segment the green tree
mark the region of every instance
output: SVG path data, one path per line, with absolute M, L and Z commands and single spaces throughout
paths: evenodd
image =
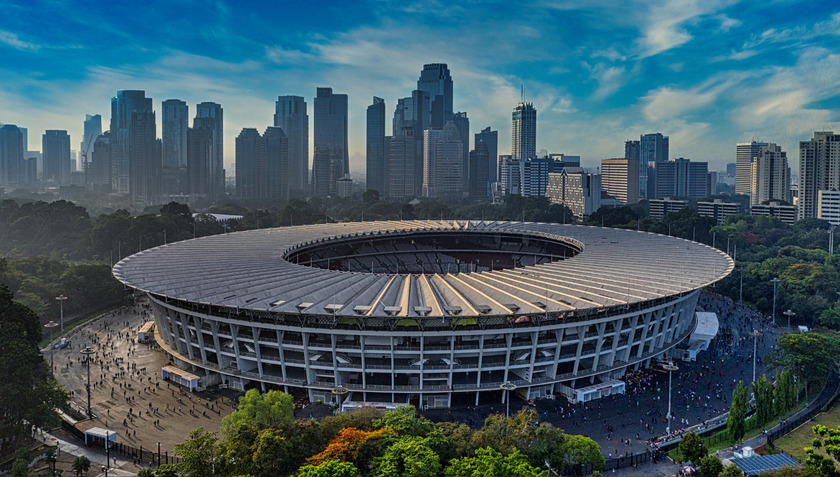
M 179 473 L 179 465 L 175 464 L 164 464 L 156 468 L 154 472 L 155 477 L 178 477 Z
M 374 421 L 373 424 L 375 428 L 391 427 L 399 436 L 426 436 L 433 428 L 431 421 L 417 414 L 415 407 L 411 405 L 406 406 L 401 406 L 393 410 L 387 411 L 382 418 Z
M 182 461 L 180 465 L 180 473 L 182 477 L 212 477 L 214 474 L 214 461 L 218 454 L 217 444 L 218 438 L 215 433 L 206 431 L 202 426 L 191 432 L 187 440 L 175 445 L 175 454 L 181 457 Z
M 743 473 L 737 465 L 733 464 L 729 464 L 719 473 L 719 477 L 743 477 Z
M 30 426 L 50 426 L 59 422 L 55 409 L 66 403 L 67 395 L 51 376 L 48 365 L 42 357 L 38 345 L 41 338 L 41 327 L 37 316 L 28 308 L 13 300 L 12 293 L 5 285 L 0 284 L 0 347 L 3 351 L 0 355 L 0 380 L 3 384 L 0 388 L 0 415 L 18 436 L 25 435 Z
M 355 466 L 349 462 L 343 462 L 339 460 L 328 460 L 316 465 L 305 465 L 301 467 L 298 472 L 298 477 L 359 477 L 359 473 Z
M 149 468 L 142 468 L 137 472 L 137 477 L 155 477 L 155 473 L 153 469 Z
M 453 457 L 461 457 L 471 455 L 475 449 L 472 444 L 472 440 L 474 432 L 468 425 L 451 422 L 441 422 L 433 424 L 437 428 L 448 441 Z
M 598 444 L 590 438 L 580 435 L 566 435 L 563 440 L 563 444 L 560 451 L 567 463 L 585 466 L 591 465 L 595 471 L 602 471 L 605 467 L 605 459 Z
M 71 467 L 72 469 L 78 471 L 79 475 L 83 475 L 89 471 L 91 467 L 91 462 L 88 457 L 82 455 L 76 457 L 73 461 Z
M 724 467 L 721 461 L 717 456 L 713 455 L 708 455 L 699 460 L 700 469 L 699 472 L 702 477 L 716 477 L 723 471 Z
M 289 468 L 288 445 L 286 437 L 284 437 L 283 432 L 273 428 L 271 429 L 265 429 L 259 432 L 253 446 L 253 461 L 257 470 L 257 475 L 268 476 L 273 476 L 280 473 L 285 475 L 291 473 L 295 467 Z
M 774 389 L 774 400 L 775 410 L 778 415 L 781 415 L 794 407 L 796 399 L 796 391 L 791 373 L 784 369 L 777 377 Z
M 685 434 L 679 444 L 679 450 L 685 460 L 694 463 L 695 465 L 700 464 L 701 459 L 707 455 L 708 451 L 705 445 L 700 438 L 695 432 L 690 432 Z
M 756 418 L 759 425 L 762 425 L 769 421 L 774 415 L 774 387 L 766 378 L 766 376 L 762 376 L 753 383 L 753 392 L 755 400 Z
M 840 340 L 835 332 L 816 332 L 812 331 L 803 333 L 786 333 L 779 338 L 779 342 L 773 357 L 773 365 L 789 370 L 796 376 L 802 379 L 805 383 L 806 393 L 809 384 L 816 384 L 824 382 L 832 368 L 837 365 L 837 360 L 840 355 Z
M 426 439 L 414 436 L 406 436 L 399 439 L 390 446 L 382 457 L 375 459 L 376 475 L 383 477 L 432 477 L 440 475 L 442 468 L 439 456 L 430 448 Z
M 527 476 L 546 477 L 550 475 L 548 471 L 531 466 L 526 457 L 518 449 L 509 455 L 505 455 L 491 448 L 487 447 L 475 450 L 475 457 L 466 457 L 451 460 L 444 473 L 447 477 L 471 477 L 475 476 L 492 477 Z
M 727 422 L 727 431 L 732 441 L 738 441 L 745 435 L 745 425 L 744 421 L 747 410 L 747 403 L 748 399 L 747 390 L 740 381 L 734 391 L 731 405 Z

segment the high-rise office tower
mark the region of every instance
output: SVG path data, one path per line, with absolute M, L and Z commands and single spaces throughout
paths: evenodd
M 187 167 L 187 134 L 189 115 L 189 109 L 187 104 L 183 101 L 175 99 L 170 99 L 162 102 L 162 166 L 165 168 L 180 168 Z
M 257 199 L 257 190 L 258 172 L 257 167 L 259 151 L 259 144 L 261 137 L 258 131 L 253 128 L 243 128 L 235 140 L 236 156 L 235 160 L 236 188 L 236 193 L 237 197 L 243 200 L 253 200 Z
M 366 136 L 366 175 L 367 189 L 376 191 L 382 196 L 387 195 L 388 165 L 385 160 L 385 103 L 383 99 L 374 96 L 372 104 L 367 107 Z
M 24 167 L 24 152 L 26 148 L 24 141 L 24 136 L 20 128 L 11 124 L 7 124 L 0 127 L 0 185 L 5 186 L 13 186 L 23 183 Z
M 816 131 L 812 139 L 808 141 L 801 141 L 799 147 L 800 156 L 799 165 L 798 205 L 800 219 L 817 217 L 819 208 L 819 191 L 840 190 L 840 135 L 830 131 Z
M 678 158 L 673 161 L 651 162 L 649 169 L 654 169 L 653 174 L 649 175 L 649 198 L 661 199 L 668 198 L 705 198 L 709 196 L 710 192 L 707 162 L 693 162 L 688 159 Z M 655 184 L 650 184 L 650 177 L 655 177 Z
M 556 173 L 549 173 L 545 196 L 551 203 L 564 205 L 569 208 L 577 219 L 581 219 L 592 214 L 600 208 L 601 190 L 601 175 L 590 173 L 579 167 L 567 167 Z
M 625 140 L 625 147 L 624 158 L 633 159 L 639 162 L 640 158 L 640 141 L 636 140 Z
M 486 127 L 480 132 L 475 134 L 474 143 L 478 150 L 477 146 L 480 140 L 484 142 L 488 151 L 489 159 L 489 173 L 488 180 L 491 184 L 496 182 L 498 179 L 498 131 L 492 131 L 490 127 Z
M 532 103 L 527 103 L 521 102 L 515 107 L 512 114 L 512 131 L 511 156 L 516 160 L 526 160 L 536 157 L 536 124 L 537 112 Z
M 736 146 L 736 162 L 735 185 L 735 194 L 750 195 L 752 178 L 752 161 L 759 153 L 761 147 L 768 146 L 768 143 L 752 141 L 748 143 L 738 143 Z
M 669 136 L 664 136 L 660 133 L 653 133 L 641 135 L 639 143 L 639 177 L 640 183 L 639 192 L 641 197 L 656 197 L 656 173 L 655 164 L 669 161 Z M 627 144 L 624 145 L 627 153 Z
M 404 128 L 413 126 L 414 112 L 414 97 L 407 97 L 405 98 L 400 98 L 397 102 L 392 123 L 392 134 L 395 136 L 400 135 Z
M 453 117 L 453 82 L 447 64 L 425 64 L 417 83 L 417 90 L 427 93 L 429 101 L 419 113 L 422 118 L 422 127 L 442 128 L 446 122 Z
M 416 148 L 417 142 L 414 136 L 414 129 L 410 127 L 405 128 L 394 132 L 394 136 L 386 139 L 389 180 L 388 189 L 389 196 L 395 200 L 402 200 L 416 196 L 417 187 L 416 183 L 422 177 L 416 173 Z
M 288 195 L 294 197 L 303 197 L 308 195 L 309 185 L 308 175 L 309 171 L 309 119 L 307 111 L 307 104 L 302 96 L 279 96 L 276 105 L 274 120 L 274 126 L 282 128 L 288 140 L 288 154 L 289 158 L 288 173 Z
M 42 137 L 43 171 L 43 181 L 63 185 L 68 184 L 70 179 L 71 160 L 70 145 L 70 137 L 66 130 L 46 130 Z
M 213 125 L 213 141 L 211 177 L 211 183 L 213 188 L 211 196 L 215 197 L 224 194 L 225 186 L 224 155 L 223 138 L 224 128 L 223 109 L 220 104 L 212 102 L 201 102 L 196 107 L 196 118 L 210 118 L 214 120 Z
M 92 188 L 98 192 L 107 193 L 112 192 L 112 153 L 110 135 L 110 131 L 106 132 L 97 137 L 91 148 L 88 181 Z
M 639 183 L 638 176 L 639 172 L 638 159 L 626 158 L 614 158 L 601 160 L 601 185 L 604 191 L 621 201 L 624 204 L 633 204 L 639 201 Z
M 469 178 L 469 187 L 468 191 L 470 200 L 477 201 L 486 201 L 490 196 L 490 185 L 489 175 L 491 162 L 488 148 L 484 140 L 477 133 L 476 138 L 475 149 L 469 152 L 469 169 L 470 173 Z
M 258 166 L 257 195 L 260 200 L 289 200 L 289 169 L 290 165 L 289 150 L 289 140 L 281 127 L 268 127 L 259 142 L 258 155 Z
M 101 115 L 98 114 L 94 115 L 86 114 L 85 120 L 83 126 L 83 132 L 84 136 L 80 146 L 81 163 L 80 168 L 81 171 L 87 172 L 91 158 L 91 154 L 94 142 L 102 133 Z
M 321 145 L 314 148 L 313 159 L 311 189 L 312 196 L 317 197 L 327 197 L 330 193 L 330 186 L 332 185 L 334 191 L 335 183 L 335 177 L 331 180 L 335 157 L 329 145 Z
M 151 126 L 154 133 L 154 116 L 152 99 L 145 96 L 145 92 L 141 90 L 125 90 L 117 92 L 117 96 L 111 99 L 111 119 L 110 124 L 112 167 L 112 188 L 116 193 L 130 194 L 130 179 L 132 154 L 135 161 L 145 161 L 154 149 L 154 144 L 143 144 L 141 139 L 150 137 L 148 133 L 134 127 L 134 122 L 141 122 L 144 127 Z M 140 149 L 132 153 L 132 146 L 136 142 Z M 152 134 L 151 138 L 153 142 L 156 134 Z M 133 134 L 140 134 L 136 139 Z
M 442 129 L 426 129 L 424 139 L 423 195 L 427 197 L 451 199 L 460 199 L 463 194 L 463 147 L 458 130 L 453 121 L 448 121 Z
M 470 173 L 469 164 L 470 163 L 469 159 L 470 143 L 469 145 L 470 132 L 469 119 L 466 112 L 458 112 L 453 114 L 452 120 L 459 133 L 459 137 L 461 138 L 464 162 L 462 166 L 464 184 L 462 188 L 465 192 L 469 190 L 469 177 Z
M 348 131 L 348 96 L 344 94 L 334 94 L 331 88 L 320 88 L 316 89 L 316 97 L 314 101 L 314 146 L 321 149 L 322 164 L 316 168 L 313 160 L 313 183 L 318 182 L 318 190 L 323 191 L 321 185 L 327 184 L 327 195 L 335 194 L 335 181 L 349 172 Z M 323 160 L 328 151 L 329 163 L 328 167 L 324 167 Z M 326 175 L 326 177 L 314 177 L 315 172 Z M 316 189 L 313 185 L 313 195 Z
M 211 118 L 194 118 L 193 127 L 187 129 L 187 173 L 188 191 L 192 200 L 202 197 L 211 197 L 214 190 L 211 173 L 214 143 L 214 130 L 215 120 Z
M 156 118 L 154 112 L 141 113 L 134 113 L 129 132 L 129 195 L 132 204 L 138 205 L 151 205 L 159 203 L 161 198 L 161 192 L 160 188 L 162 180 L 161 153 L 161 143 L 156 136 Z
M 751 184 L 750 193 L 752 205 L 761 204 L 766 201 L 775 200 L 788 201 L 790 192 L 790 170 L 785 152 L 778 145 L 771 143 L 760 148 L 758 153 L 753 159 L 751 165 Z

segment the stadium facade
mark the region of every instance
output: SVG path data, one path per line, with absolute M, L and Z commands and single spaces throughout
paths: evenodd
M 667 357 L 694 329 L 698 291 L 731 273 L 734 262 L 719 250 L 687 240 L 637 231 L 542 223 L 467 221 L 397 221 L 328 224 L 256 230 L 206 237 L 160 246 L 128 257 L 114 266 L 114 275 L 125 284 L 150 296 L 156 325 L 155 338 L 177 366 L 201 377 L 201 386 L 221 385 L 241 389 L 255 387 L 307 394 L 310 401 L 342 401 L 349 407 L 363 402 L 416 404 L 438 408 L 506 396 L 505 389 L 530 399 L 562 393 L 574 400 L 587 400 L 623 391 L 623 375 L 658 358 Z

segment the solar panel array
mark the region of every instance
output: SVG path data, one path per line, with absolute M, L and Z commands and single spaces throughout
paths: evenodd
M 114 268 L 114 276 L 131 287 L 172 298 L 224 306 L 289 313 L 334 314 L 338 316 L 413 316 L 534 314 L 625 305 L 688 292 L 710 284 L 730 274 L 735 263 L 721 251 L 695 242 L 651 233 L 617 229 L 541 223 L 479 221 L 384 221 L 314 225 L 256 230 L 198 238 L 145 250 L 120 261 Z M 365 234 L 386 234 L 392 231 L 421 230 L 466 231 L 549 234 L 558 237 L 568 237 L 583 244 L 582 252 L 570 259 L 509 269 L 468 273 L 415 274 L 371 273 L 320 269 L 285 261 L 286 252 L 302 243 L 351 235 L 363 240 Z
M 748 476 L 752 476 L 773 470 L 791 466 L 799 466 L 799 463 L 789 455 L 785 453 L 763 455 L 745 458 L 733 459 L 733 462 Z

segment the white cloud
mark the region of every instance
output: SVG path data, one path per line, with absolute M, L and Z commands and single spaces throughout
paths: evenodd
M 37 51 L 40 49 L 40 45 L 35 44 L 20 40 L 16 34 L 8 31 L 4 31 L 0 30 L 0 43 L 6 44 L 6 45 L 19 50 L 28 51 Z

